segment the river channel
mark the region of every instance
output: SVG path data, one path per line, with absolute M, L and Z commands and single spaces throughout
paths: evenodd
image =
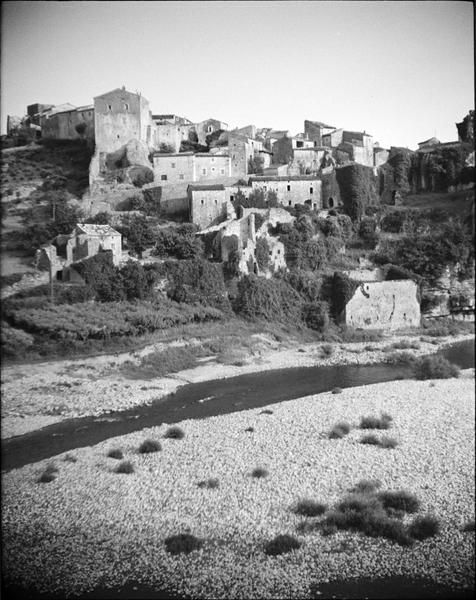
M 329 391 L 336 387 L 345 388 L 413 377 L 411 367 L 404 365 L 375 364 L 364 366 L 353 365 L 288 368 L 184 385 L 174 393 L 159 399 L 150 404 L 112 413 L 106 416 L 69 419 L 26 434 L 2 441 L 2 470 L 6 471 L 78 448 L 93 445 L 110 438 L 127 434 L 144 428 L 179 422 L 186 419 L 198 419 L 261 407 L 279 402 Z M 439 352 L 461 368 L 474 368 L 474 346 L 473 339 L 452 345 Z

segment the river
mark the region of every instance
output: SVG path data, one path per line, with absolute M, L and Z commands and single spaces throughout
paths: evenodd
M 256 408 L 305 396 L 329 391 L 336 387 L 345 388 L 413 377 L 411 367 L 403 365 L 374 364 L 365 366 L 350 365 L 340 366 L 288 368 L 184 385 L 174 393 L 157 400 L 151 404 L 111 413 L 106 416 L 69 419 L 26 434 L 2 441 L 2 470 L 6 471 L 48 458 L 67 451 L 96 444 L 107 439 L 164 423 L 176 423 L 186 419 L 197 419 Z M 474 343 L 470 340 L 455 344 L 440 351 L 444 356 L 462 368 L 474 367 Z

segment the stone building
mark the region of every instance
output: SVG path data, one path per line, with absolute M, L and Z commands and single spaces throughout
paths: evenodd
M 268 129 L 265 133 L 264 140 L 264 144 L 265 148 L 271 151 L 273 146 L 275 142 L 284 137 L 289 137 L 289 130 L 282 130 Z
M 173 152 L 178 153 L 182 142 L 189 140 L 191 132 L 196 130 L 194 124 L 188 119 L 171 114 L 165 115 L 152 115 L 152 119 L 155 125 L 155 141 L 154 145 L 158 150 L 164 144 L 170 148 Z
M 398 280 L 396 281 L 372 281 L 362 283 L 356 290 L 344 309 L 341 319 L 346 325 L 354 328 L 395 330 L 410 327 L 418 327 L 420 323 L 420 306 L 417 295 L 418 287 L 413 280 Z
M 66 248 L 66 264 L 67 266 L 79 260 L 92 257 L 102 250 L 112 250 L 113 262 L 116 266 L 121 261 L 122 253 L 122 235 L 109 225 L 85 224 L 78 223 L 72 233 L 67 237 Z
M 223 178 L 227 178 L 231 176 L 231 165 L 230 158 L 227 154 L 207 153 L 199 153 L 186 152 L 170 154 L 155 153 L 153 157 L 153 165 L 155 182 L 165 186 L 173 184 L 186 184 L 196 182 L 215 180 Z
M 421 150 L 435 146 L 440 144 L 441 142 L 435 137 L 433 137 L 420 143 L 418 143 L 418 147 L 420 151 Z
M 378 167 L 387 162 L 389 157 L 389 150 L 382 148 L 379 146 L 375 145 L 373 149 L 374 157 L 374 167 Z
M 202 229 L 215 225 L 221 222 L 235 217 L 235 212 L 226 192 L 223 184 L 192 184 L 187 187 L 189 206 L 189 221 L 196 224 Z
M 305 138 L 300 136 L 295 136 L 291 137 L 287 136 L 283 136 L 272 144 L 273 161 L 278 164 L 287 164 L 294 159 L 294 151 L 297 149 L 310 149 L 314 148 L 314 141 Z
M 269 152 L 266 152 L 262 141 L 251 138 L 246 135 L 233 131 L 228 134 L 228 153 L 230 157 L 231 165 L 231 176 L 239 178 L 245 178 L 250 171 L 250 159 L 260 156 L 263 158 L 263 167 L 269 166 L 271 159 Z
M 206 137 L 216 131 L 221 130 L 228 130 L 228 124 L 216 119 L 211 118 L 195 124 L 195 129 L 198 139 L 199 144 L 206 145 Z
M 322 136 L 330 133 L 336 129 L 335 127 L 327 125 L 324 123 L 317 121 L 304 120 L 304 132 L 308 139 L 313 141 L 315 146 L 323 146 Z
M 277 193 L 278 202 L 284 206 L 294 206 L 297 204 L 308 204 L 314 210 L 318 210 L 322 209 L 322 200 L 321 191 L 322 183 L 320 179 L 315 176 L 310 175 L 308 176 L 305 175 L 301 176 L 254 176 L 250 177 L 249 181 L 253 190 L 260 189 L 264 192 L 273 191 Z
M 137 140 L 143 142 L 152 149 L 155 137 L 153 133 L 154 125 L 149 108 L 149 101 L 139 93 L 128 92 L 123 86 L 94 98 L 95 138 L 97 152 L 111 153 L 119 149 L 131 140 Z
M 95 138 L 94 121 L 94 105 L 82 106 L 62 111 L 46 112 L 41 115 L 42 138 L 61 139 L 86 139 L 93 142 Z

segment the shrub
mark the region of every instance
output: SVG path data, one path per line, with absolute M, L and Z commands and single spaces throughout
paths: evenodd
M 210 478 L 207 480 L 205 480 L 198 482 L 197 486 L 200 488 L 214 489 L 218 487 L 219 487 L 219 480 L 215 478 Z
M 272 279 L 268 280 L 260 277 L 250 275 L 242 278 L 238 283 L 238 295 L 236 303 L 236 308 L 237 312 L 247 317 L 254 318 L 262 318 L 266 320 L 274 320 L 280 322 L 286 321 L 299 322 L 301 313 L 302 299 L 296 291 L 288 284 L 284 281 L 279 279 Z
M 259 467 L 258 467 L 254 469 L 251 474 L 253 478 L 263 478 L 267 476 L 268 475 L 268 471 L 266 469 Z
M 349 490 L 352 492 L 356 492 L 365 494 L 366 493 L 372 493 L 381 486 L 381 482 L 377 480 L 362 480 Z
M 398 442 L 396 439 L 385 436 L 384 436 L 380 439 L 379 446 L 382 448 L 387 449 L 391 449 L 395 448 L 398 444 Z
M 56 475 L 54 473 L 45 471 L 40 476 L 37 481 L 37 482 L 41 483 L 45 483 L 50 482 L 56 479 Z
M 325 513 L 328 507 L 324 504 L 307 499 L 302 499 L 304 500 L 299 501 L 294 509 L 294 513 L 301 515 L 311 517 L 319 516 Z
M 431 515 L 420 515 L 415 517 L 409 526 L 408 531 L 409 533 L 414 539 L 421 540 L 431 537 L 439 533 L 440 527 L 439 522 L 437 518 Z
M 362 417 L 360 423 L 360 429 L 376 429 L 383 430 L 391 428 L 391 416 L 389 419 L 389 415 L 382 416 L 380 418 L 368 416 L 369 417 Z
M 306 326 L 313 330 L 320 332 L 325 332 L 329 326 L 329 307 L 327 302 L 317 301 L 319 302 L 309 302 L 304 304 L 302 310 L 302 316 Z
M 259 412 L 261 413 L 258 414 L 273 414 L 273 411 L 269 409 L 265 409 Z
M 69 453 L 64 456 L 63 461 L 67 462 L 76 463 L 78 459 L 77 458 L 77 457 Z
M 110 449 L 107 455 L 108 457 L 120 460 L 123 458 L 123 452 L 119 449 Z
M 254 428 L 252 427 L 248 427 L 244 430 L 247 432 L 254 432 Z
M 464 532 L 468 532 L 475 531 L 475 520 L 471 520 L 469 521 L 463 525 L 462 530 Z
M 448 360 L 439 354 L 423 357 L 415 363 L 414 371 L 416 379 L 422 380 L 429 379 L 436 379 L 455 378 L 459 376 L 459 372 L 460 370 L 458 366 L 448 361 Z
M 368 434 L 368 435 L 363 436 L 360 441 L 360 443 L 365 444 L 374 445 L 378 445 L 380 444 L 379 440 L 376 436 L 372 434 Z
M 409 352 L 405 351 L 396 351 L 390 353 L 386 358 L 385 362 L 389 364 L 413 364 L 416 360 L 415 356 Z
M 157 440 L 147 439 L 143 441 L 138 450 L 140 454 L 151 453 L 156 452 L 161 450 L 162 449 L 160 444 Z
M 323 357 L 329 357 L 333 354 L 334 350 L 334 348 L 332 344 L 323 344 L 321 347 L 321 352 Z
M 123 461 L 116 467 L 115 471 L 116 473 L 125 474 L 130 474 L 134 472 L 134 468 L 133 464 L 129 461 Z
M 176 426 L 172 426 L 166 430 L 165 435 L 164 433 L 164 438 L 175 439 L 182 439 L 185 437 L 185 433 L 180 427 Z
M 339 394 L 343 392 L 342 388 L 338 387 L 334 388 L 333 388 L 331 393 L 334 394 Z
M 265 271 L 268 267 L 269 263 L 269 251 L 270 253 L 269 245 L 265 237 L 259 237 L 256 242 L 256 254 L 255 254 L 258 265 L 261 271 Z
M 420 503 L 417 497 L 410 493 L 403 490 L 397 491 L 386 491 L 378 493 L 378 497 L 386 510 L 390 508 L 404 511 L 410 513 L 414 513 L 419 509 Z
M 274 556 L 289 552 L 298 548 L 302 545 L 295 537 L 285 534 L 283 535 L 279 535 L 267 543 L 264 550 L 267 555 Z
M 413 340 L 408 340 L 405 339 L 394 342 L 391 346 L 391 348 L 396 350 L 413 349 L 419 349 L 420 345 L 417 341 Z
M 349 433 L 350 429 L 350 425 L 348 423 L 344 422 L 340 422 L 333 426 L 333 427 L 329 433 L 328 435 L 329 439 L 340 439 L 342 438 Z
M 164 540 L 165 547 L 167 552 L 171 554 L 176 555 L 182 553 L 188 554 L 197 549 L 201 548 L 203 542 L 199 539 L 193 535 L 188 533 L 183 533 L 176 535 L 170 536 Z

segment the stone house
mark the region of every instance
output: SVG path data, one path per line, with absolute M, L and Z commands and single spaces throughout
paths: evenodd
M 353 132 L 342 129 L 338 129 L 322 136 L 323 145 L 330 147 L 347 155 L 349 161 L 367 166 L 374 167 L 373 137 L 365 132 Z
M 420 323 L 420 306 L 418 298 L 418 286 L 413 280 L 397 280 L 395 281 L 375 281 L 363 282 L 355 291 L 352 297 L 348 302 L 340 318 L 346 325 L 354 328 L 395 330 L 410 327 L 418 327 Z
M 129 92 L 124 86 L 95 97 L 94 102 L 95 135 L 96 151 L 110 153 L 117 151 L 131 140 L 137 140 L 143 142 L 152 149 L 155 137 L 153 133 L 154 126 L 148 100 L 142 94 Z
M 206 145 L 206 137 L 216 131 L 221 130 L 228 130 L 228 124 L 216 119 L 210 118 L 195 124 L 195 129 L 198 139 L 199 144 Z
M 265 152 L 264 145 L 262 141 L 251 138 L 243 134 L 233 131 L 228 134 L 228 153 L 230 157 L 231 165 L 231 176 L 245 178 L 249 172 L 249 165 L 250 159 L 260 155 L 263 159 L 263 166 L 269 166 L 271 159 L 269 152 Z
M 67 237 L 66 248 L 66 264 L 67 266 L 79 260 L 92 257 L 102 250 L 112 250 L 113 262 L 116 265 L 120 263 L 122 255 L 122 235 L 109 225 L 83 224 L 78 223 L 72 233 Z
M 310 149 L 314 148 L 314 141 L 309 140 L 302 136 L 294 136 L 292 137 L 284 136 L 273 143 L 272 148 L 274 162 L 278 164 L 287 164 L 295 158 L 294 151 L 300 149 Z
M 308 139 L 314 142 L 314 146 L 322 146 L 323 142 L 322 137 L 327 134 L 337 129 L 334 127 L 318 121 L 314 121 L 304 120 L 304 132 Z
M 235 217 L 235 212 L 232 205 L 227 196 L 224 185 L 220 184 L 211 185 L 207 184 L 193 184 L 188 186 L 187 190 L 189 205 L 189 221 L 197 225 L 202 229 L 215 225 L 221 222 Z
M 284 245 L 279 240 L 268 234 L 268 224 L 275 224 L 280 217 L 279 209 L 244 209 L 242 218 L 230 220 L 218 225 L 207 228 L 198 233 L 199 236 L 214 236 L 213 247 L 214 258 L 226 262 L 230 259 L 233 252 L 237 252 L 239 257 L 238 270 L 243 275 L 252 273 L 269 277 L 280 268 L 286 268 L 285 253 Z M 256 257 L 257 242 L 258 238 L 266 238 L 269 250 L 269 265 L 266 272 L 261 272 Z M 255 213 L 260 213 L 264 218 L 263 222 L 257 231 L 255 224 Z M 295 219 L 286 212 L 286 221 Z M 273 211 L 279 211 L 273 215 Z
M 420 143 L 418 143 L 418 149 L 421 150 L 426 148 L 430 148 L 433 146 L 439 145 L 440 141 L 435 137 L 433 137 Z
M 297 204 L 309 204 L 313 210 L 319 210 L 323 208 L 321 191 L 322 187 L 322 182 L 318 177 L 311 175 L 300 175 L 298 176 L 251 176 L 249 182 L 253 190 L 260 189 L 264 192 L 272 191 L 276 192 L 279 203 L 284 206 L 294 206 Z
M 187 184 L 195 182 L 207 181 L 230 177 L 231 175 L 231 163 L 230 158 L 227 154 L 207 153 L 199 153 L 185 152 L 171 154 L 155 153 L 153 157 L 153 165 L 155 182 L 165 186 L 173 184 Z
M 46 112 L 41 117 L 42 137 L 56 139 L 86 139 L 93 142 L 95 138 L 94 121 L 94 105 L 84 106 L 70 109 L 59 112 Z M 79 125 L 83 131 L 79 132 L 76 130 Z
M 168 115 L 152 115 L 152 120 L 156 126 L 154 131 L 155 139 L 154 146 L 159 149 L 163 143 L 170 147 L 174 153 L 179 153 L 182 141 L 188 141 L 190 137 L 190 133 L 196 129 L 194 125 L 189 119 L 172 114 Z
M 271 151 L 275 142 L 284 137 L 289 137 L 289 130 L 282 130 L 268 129 L 265 134 L 264 144 L 265 148 Z

